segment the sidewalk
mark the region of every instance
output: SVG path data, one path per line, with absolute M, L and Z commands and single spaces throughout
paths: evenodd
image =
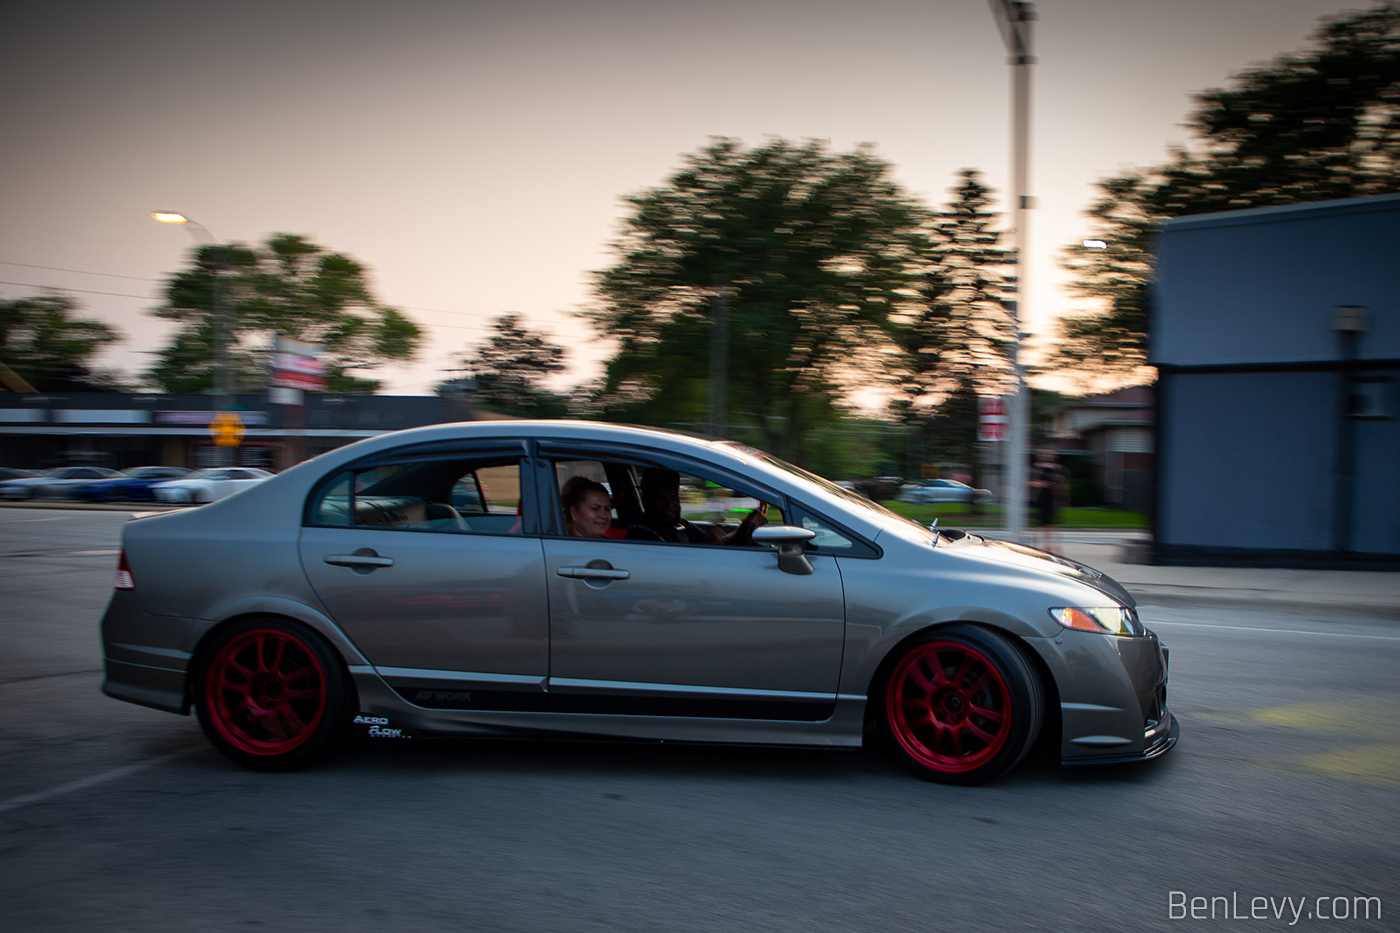
M 1259 568 L 1155 566 L 1124 562 L 1126 544 L 1140 537 L 1132 533 L 1097 532 L 1064 535 L 1063 555 L 1098 569 L 1123 584 L 1141 604 L 1219 604 L 1276 605 L 1281 609 L 1327 609 L 1369 613 L 1400 620 L 1400 572 Z

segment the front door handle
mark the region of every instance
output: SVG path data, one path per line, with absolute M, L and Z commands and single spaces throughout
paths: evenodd
M 630 578 L 630 572 L 626 570 L 607 568 L 583 567 L 561 567 L 556 570 L 558 576 L 577 579 L 616 580 L 625 580 Z
M 335 554 L 324 557 L 324 562 L 328 564 L 356 568 L 370 568 L 389 567 L 394 565 L 394 560 L 391 558 L 379 556 L 368 549 L 364 549 L 353 554 Z

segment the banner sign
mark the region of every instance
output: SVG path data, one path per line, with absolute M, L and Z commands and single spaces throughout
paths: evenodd
M 1000 442 L 1005 440 L 1007 436 L 1009 413 L 1008 399 L 1000 397 L 979 397 L 978 442 Z
M 325 368 L 319 357 L 322 347 L 318 344 L 307 343 L 279 336 L 276 340 L 268 385 L 275 387 L 315 391 L 323 391 L 326 385 Z

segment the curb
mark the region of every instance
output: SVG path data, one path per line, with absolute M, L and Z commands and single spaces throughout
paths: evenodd
M 1277 594 L 1270 591 L 1199 587 L 1182 584 L 1178 590 L 1173 584 L 1132 585 L 1125 582 L 1124 586 L 1140 606 L 1158 606 L 1196 608 L 1274 608 L 1291 615 L 1304 614 L 1325 610 L 1328 615 L 1361 615 L 1367 618 L 1400 621 L 1400 607 L 1393 602 L 1343 601 L 1335 598 L 1294 594 Z
M 0 500 L 0 508 L 94 511 L 120 511 L 124 512 L 143 511 L 161 512 L 190 507 L 186 504 L 170 504 L 141 501 L 91 502 L 73 499 L 30 499 L 26 500 Z

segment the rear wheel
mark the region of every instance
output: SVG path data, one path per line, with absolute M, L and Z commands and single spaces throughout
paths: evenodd
M 197 711 L 202 728 L 212 744 L 233 761 L 256 770 L 286 770 L 310 764 L 334 752 L 349 734 L 352 696 L 350 681 L 342 660 L 321 637 L 303 625 L 289 620 L 265 618 L 242 621 L 221 632 L 204 656 L 197 682 Z
M 991 780 L 1017 764 L 1038 737 L 1043 717 L 1043 698 L 1036 674 L 1012 644 L 996 633 L 968 625 L 956 625 L 934 630 L 906 647 L 890 671 L 880 696 L 884 731 L 892 748 L 921 775 L 944 783 L 973 784 Z

